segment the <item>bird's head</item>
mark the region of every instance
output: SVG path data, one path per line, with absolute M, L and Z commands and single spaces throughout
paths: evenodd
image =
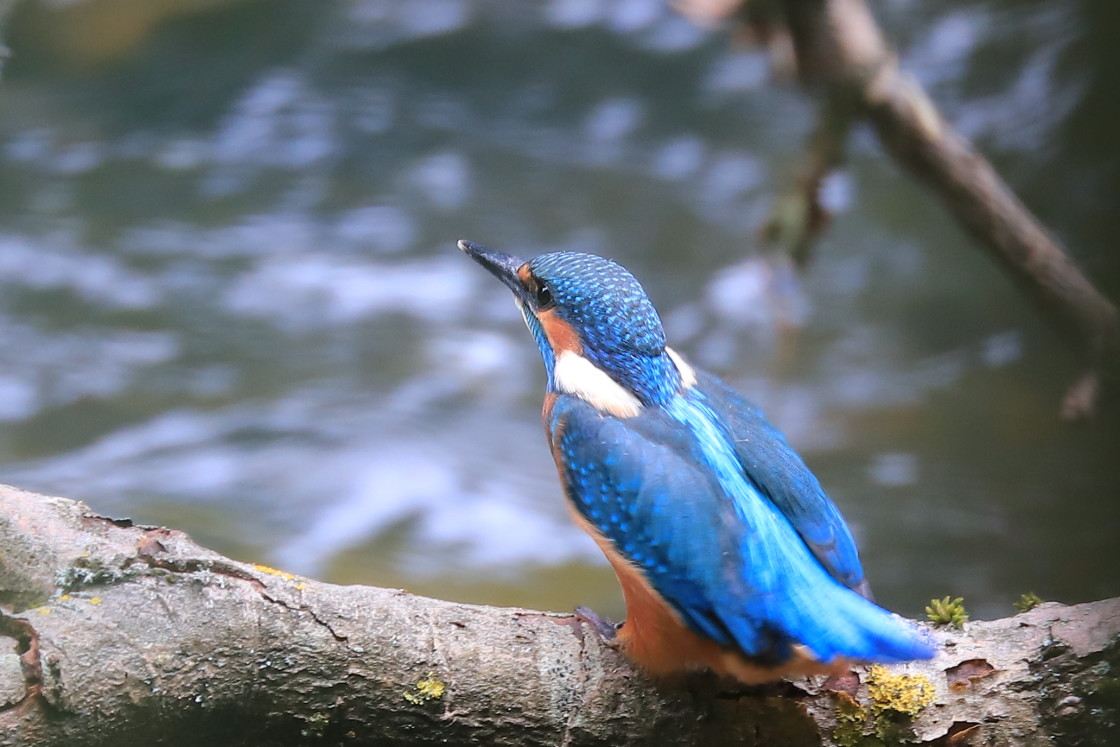
M 510 288 L 540 349 L 547 370 L 550 390 L 585 395 L 584 399 L 609 399 L 621 393 L 610 390 L 611 382 L 642 406 L 663 403 L 694 377 L 690 369 L 667 346 L 660 318 L 640 284 L 627 270 L 611 260 L 588 254 L 569 252 L 544 253 L 528 261 L 460 239 L 457 246 Z

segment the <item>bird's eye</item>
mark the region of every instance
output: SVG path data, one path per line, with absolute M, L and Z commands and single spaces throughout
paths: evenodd
M 552 307 L 555 303 L 551 291 L 547 285 L 543 283 L 539 283 L 535 292 L 535 303 L 539 310 L 545 310 Z

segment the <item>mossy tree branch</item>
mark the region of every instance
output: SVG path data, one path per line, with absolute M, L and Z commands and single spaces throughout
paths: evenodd
M 930 744 L 967 734 L 993 745 L 1042 745 L 1057 737 L 1095 739 L 1117 716 L 1116 666 L 1120 665 L 1120 599 L 1069 607 L 1049 604 L 1009 619 L 967 624 L 962 632 L 948 634 L 936 660 L 870 671 L 859 666 L 845 678 L 784 683 L 767 688 L 734 689 L 700 678 L 670 687 L 655 688 L 571 615 L 455 604 L 388 589 L 331 585 L 228 559 L 196 545 L 180 532 L 97 516 L 81 503 L 0 488 L 0 745 L 85 745 L 157 743 L 162 745 L 421 744 L 569 745 L 645 744 L 810 745 L 856 744 L 877 731 Z

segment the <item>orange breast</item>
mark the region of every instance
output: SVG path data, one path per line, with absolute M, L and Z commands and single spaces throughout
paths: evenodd
M 620 648 L 637 665 L 652 676 L 662 677 L 703 668 L 719 669 L 718 662 L 725 651 L 717 644 L 694 633 L 685 626 L 677 614 L 652 588 L 639 569 L 615 552 L 604 547 L 604 551 L 616 574 L 623 592 L 627 614 L 625 623 L 618 633 Z

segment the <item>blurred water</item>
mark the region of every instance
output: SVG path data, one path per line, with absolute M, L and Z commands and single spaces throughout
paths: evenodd
M 879 600 L 914 615 L 931 596 L 965 594 L 977 616 L 1002 616 L 1023 591 L 1070 602 L 1118 594 L 1116 416 L 1077 430 L 1056 423 L 1057 400 L 1076 367 L 1065 346 L 925 193 L 901 177 L 865 132 L 858 133 L 849 167 L 826 184 L 826 200 L 839 214 L 804 277 L 757 250 L 754 236 L 775 192 L 788 178 L 812 119 L 812 106 L 791 86 L 771 83 L 765 58 L 648 0 L 501 3 L 494 0 L 359 0 L 303 4 L 294 0 L 23 0 L 3 27 L 12 55 L 0 84 L 0 481 L 86 500 L 99 511 L 182 528 L 219 551 L 331 580 L 391 585 L 469 601 L 567 608 L 585 602 L 622 614 L 612 576 L 592 544 L 569 524 L 538 422 L 542 367 L 505 290 L 454 251 L 462 235 L 524 255 L 565 248 L 615 256 L 644 280 L 678 349 L 742 387 L 791 435 L 855 526 Z M 1109 135 L 1118 123 L 1109 19 L 1098 6 L 1047 0 L 927 4 L 896 0 L 876 7 L 909 68 L 1001 168 L 1112 296 L 1120 295 L 1120 262 L 1111 248 L 1120 161 Z

